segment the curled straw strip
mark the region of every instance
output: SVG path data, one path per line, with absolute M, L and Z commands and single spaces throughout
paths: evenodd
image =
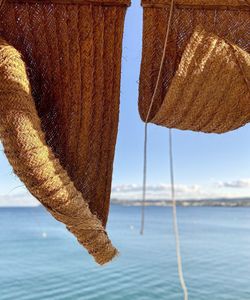
M 249 86 L 250 78 L 250 55 L 236 45 L 207 31 L 201 26 L 196 27 L 190 40 L 184 51 L 179 65 L 164 99 L 160 107 L 150 122 L 170 128 L 199 131 L 210 133 L 222 133 L 239 128 L 250 121 L 250 111 L 249 102 L 250 90 Z
M 47 209 L 56 219 L 62 222 L 67 226 L 68 230 L 74 234 L 78 240 L 88 251 L 95 259 L 98 264 L 104 264 L 110 261 L 113 257 L 117 255 L 117 251 L 111 243 L 101 223 L 96 216 L 91 213 L 89 208 L 81 193 L 76 189 L 73 183 L 50 148 L 47 146 L 40 122 L 31 93 L 30 85 L 27 76 L 24 63 L 19 52 L 0 38 L 0 137 L 3 143 L 6 155 L 16 174 L 24 183 L 28 189 Z

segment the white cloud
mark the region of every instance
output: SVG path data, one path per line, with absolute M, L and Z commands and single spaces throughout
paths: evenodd
M 124 185 L 119 185 L 113 186 L 112 191 L 112 198 L 125 199 L 141 199 L 142 195 L 142 185 L 134 184 L 128 184 Z M 158 184 L 156 185 L 147 185 L 147 199 L 169 199 L 171 195 L 171 184 Z M 195 196 L 201 196 L 202 193 L 200 185 L 190 185 L 176 184 L 175 187 L 175 193 L 178 198 L 191 198 Z
M 208 182 L 202 185 L 194 184 L 193 185 L 177 184 L 175 186 L 175 190 L 176 198 L 181 200 L 190 199 L 206 199 L 227 198 L 231 198 L 250 197 L 250 179 L 238 179 L 240 180 L 228 181 L 221 181 L 217 182 L 208 180 Z M 136 200 L 142 199 L 142 185 L 138 184 L 125 184 L 121 185 L 113 185 L 111 197 L 115 199 Z M 154 185 L 147 185 L 146 198 L 149 200 L 167 200 L 171 199 L 171 184 L 156 184 Z
M 199 185 L 195 184 L 191 185 L 179 184 L 175 185 L 176 199 L 203 199 L 226 198 L 246 197 L 250 195 L 250 179 L 238 179 L 240 180 L 228 181 L 223 181 L 211 183 L 211 181 L 206 185 Z M 15 206 L 36 206 L 40 204 L 31 194 L 26 191 L 25 192 L 17 193 L 13 191 L 4 195 L 0 195 L 0 206 L 14 207 Z M 138 184 L 123 184 L 119 185 L 113 185 L 111 197 L 115 199 L 136 200 L 140 200 L 142 197 L 142 185 Z M 171 184 L 156 184 L 154 185 L 148 185 L 146 196 L 148 200 L 167 200 L 171 198 Z
M 140 191 L 142 190 L 142 186 L 137 184 L 128 184 L 126 185 L 119 185 L 115 186 L 112 188 L 112 192 L 124 192 L 126 193 Z M 156 185 L 149 185 L 147 186 L 147 190 L 153 192 L 169 192 L 171 189 L 171 185 L 169 184 L 158 184 Z M 200 187 L 199 185 L 185 185 L 179 184 L 177 185 L 176 186 L 176 191 L 182 192 L 197 191 L 201 188 Z
M 23 207 L 38 206 L 39 204 L 39 203 L 32 195 L 27 192 L 25 193 L 20 193 L 4 195 L 0 195 L 0 207 L 14 207 L 18 206 L 19 207 Z
M 250 178 L 246 179 L 242 179 L 231 181 L 221 181 L 217 183 L 217 186 L 223 188 L 249 188 L 250 186 Z

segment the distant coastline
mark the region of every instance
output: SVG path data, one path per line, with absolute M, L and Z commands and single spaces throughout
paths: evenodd
M 213 207 L 250 207 L 250 198 L 236 198 L 232 199 L 224 198 L 220 198 L 218 199 L 211 199 L 191 200 L 193 199 L 187 200 L 177 200 L 176 202 L 177 206 L 190 207 L 206 207 L 204 206 Z M 129 200 L 111 199 L 111 204 L 115 205 L 128 206 L 141 206 L 141 201 L 139 200 Z M 172 206 L 172 202 L 169 200 L 146 200 L 145 202 L 145 206 Z
M 198 199 L 194 200 L 190 199 L 180 200 L 176 200 L 177 206 L 188 207 L 250 207 L 250 197 L 248 198 L 227 198 L 205 199 Z M 111 199 L 111 204 L 113 205 L 126 206 L 130 206 L 137 207 L 142 205 L 141 200 L 114 199 Z M 145 200 L 145 206 L 160 207 L 171 207 L 173 202 L 169 199 L 165 200 Z M 29 206 L 31 205 L 1 205 L 0 201 L 0 209 L 3 208 L 39 208 L 43 207 L 41 204 L 37 203 L 37 205 Z

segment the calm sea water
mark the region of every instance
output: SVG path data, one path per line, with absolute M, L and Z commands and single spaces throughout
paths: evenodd
M 173 300 L 182 299 L 182 293 L 179 285 L 176 267 L 176 259 L 172 229 L 171 208 L 150 207 L 146 209 L 146 227 L 144 236 L 139 236 L 140 212 L 139 208 L 112 206 L 111 211 L 108 230 L 113 241 L 120 251 L 120 257 L 110 264 L 103 267 L 98 267 L 63 226 L 55 221 L 41 208 L 26 208 L 0 209 L 0 300 L 38 300 L 42 299 L 63 300 L 164 300 Z M 250 208 L 209 208 L 178 208 L 181 242 L 185 276 L 189 290 L 190 300 L 250 300 Z

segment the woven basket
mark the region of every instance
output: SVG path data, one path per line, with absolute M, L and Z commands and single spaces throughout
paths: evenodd
M 187 0 L 175 0 L 166 55 L 155 99 L 149 117 L 149 122 L 172 128 L 185 129 L 198 131 L 220 133 L 235 129 L 250 121 L 249 94 L 249 62 L 250 42 L 250 5 L 248 1 L 226 0 L 199 0 L 195 1 Z M 140 82 L 139 107 L 141 118 L 145 121 L 155 87 L 160 66 L 169 14 L 170 0 L 143 0 L 144 12 L 143 48 Z
M 17 0 L 10 0 L 5 2 L 0 15 L 0 35 L 21 53 L 27 67 L 28 76 L 31 83 L 32 94 L 45 136 L 47 145 L 52 148 L 54 157 L 59 159 L 59 163 L 69 176 L 70 180 L 89 206 L 91 213 L 101 221 L 105 227 L 109 210 L 112 170 L 118 123 L 120 84 L 122 39 L 126 8 L 129 4 L 129 0 L 51 0 L 47 1 Z M 112 257 L 107 257 L 99 263 L 107 262 Z M 28 188 L 32 191 L 32 187 L 29 180 Z M 41 201 L 38 194 L 34 193 L 37 198 Z M 47 203 L 46 207 L 53 210 Z

